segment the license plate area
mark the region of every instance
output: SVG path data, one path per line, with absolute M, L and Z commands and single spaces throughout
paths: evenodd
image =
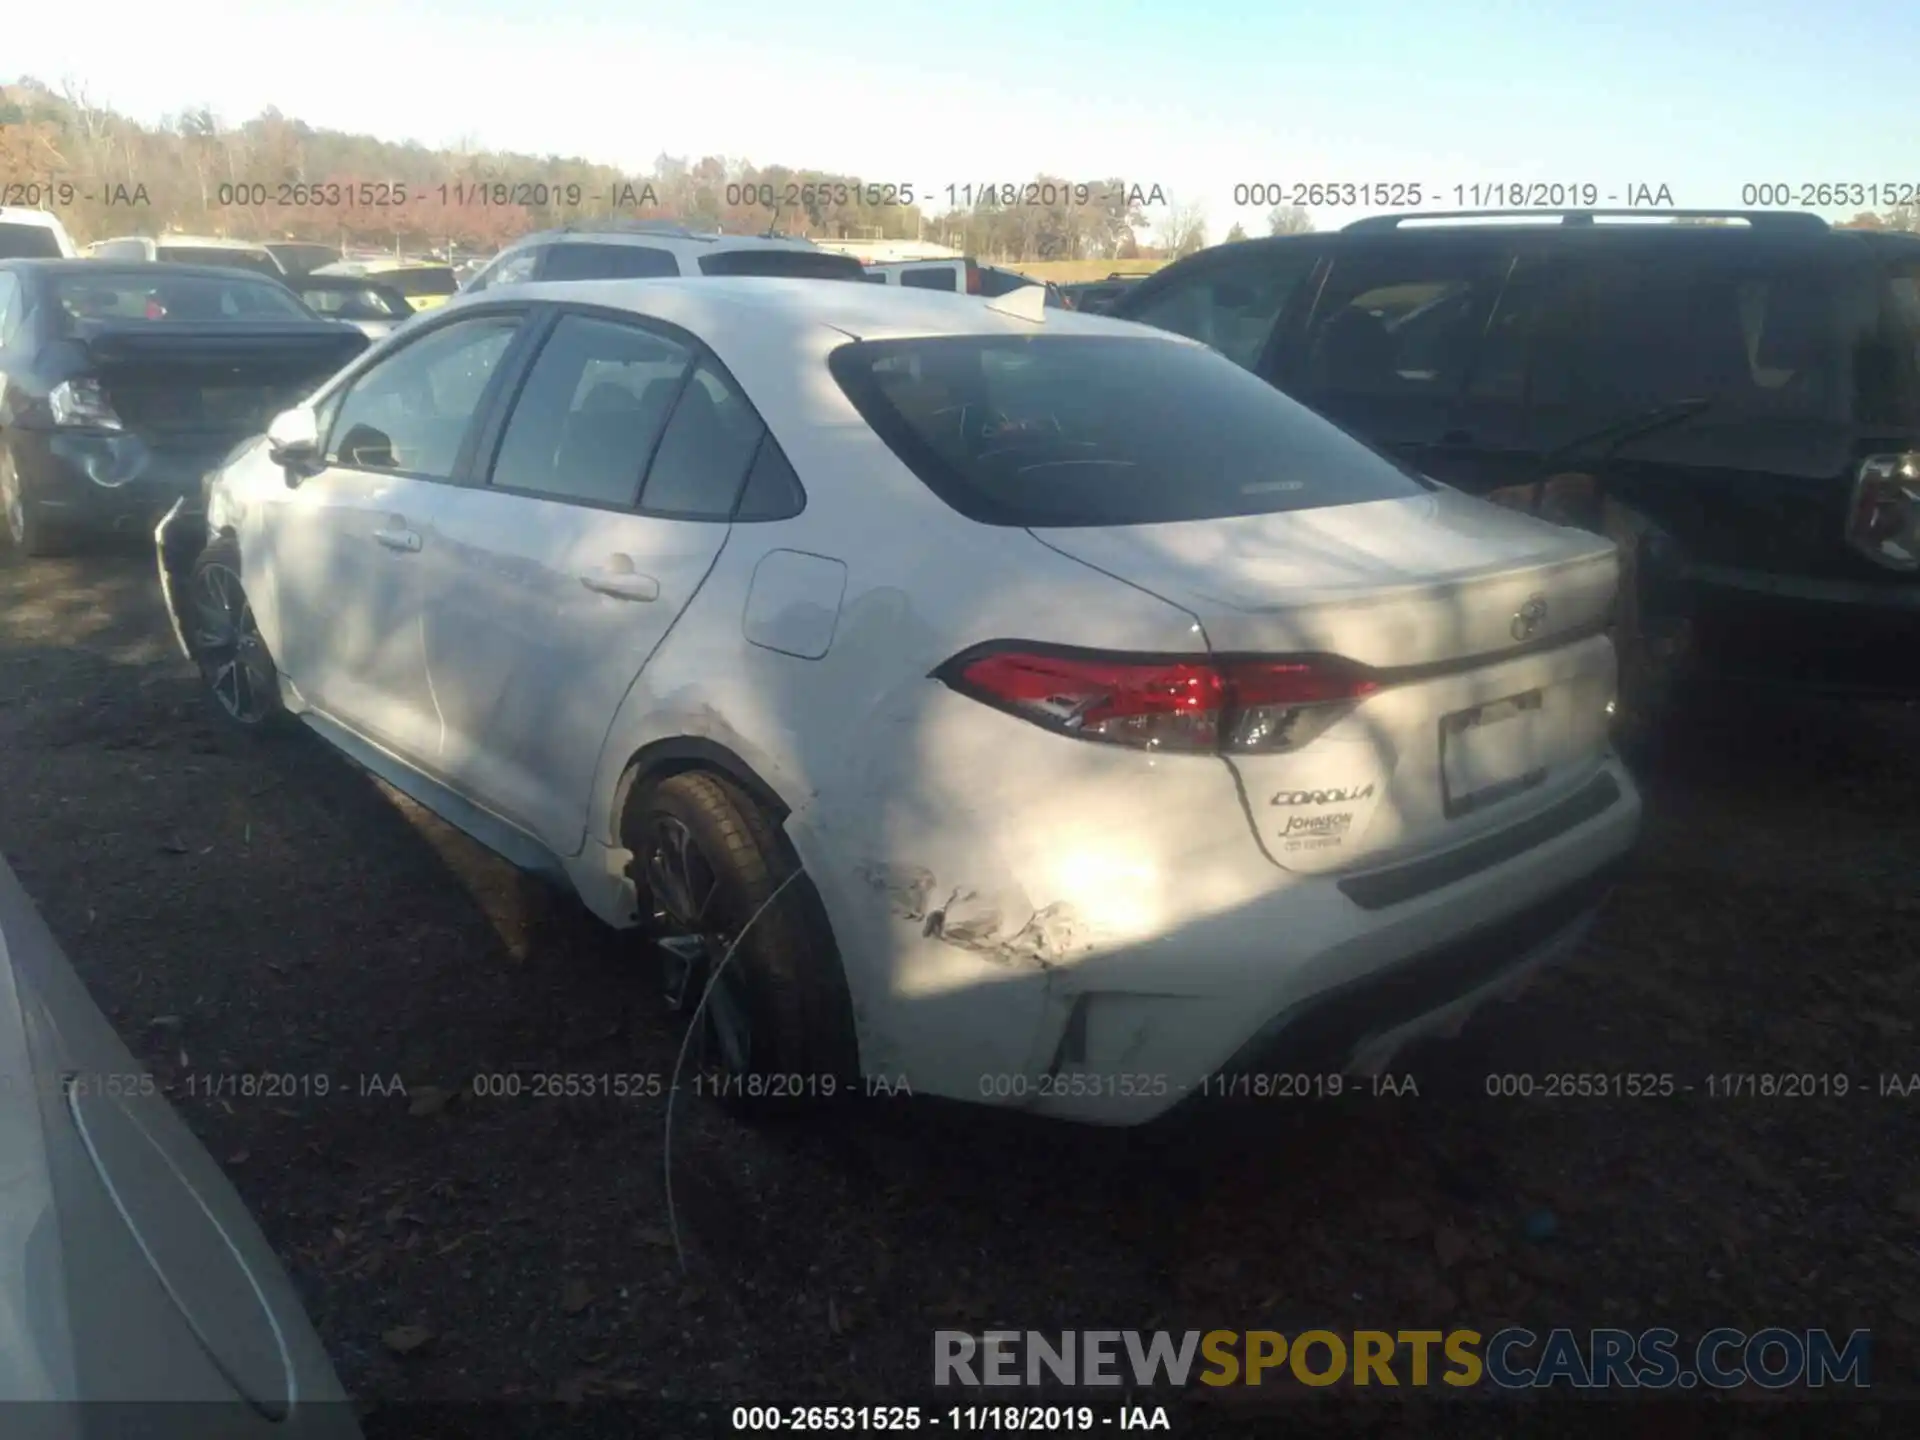
M 1545 691 L 1538 688 L 1442 716 L 1439 737 L 1443 806 L 1446 819 L 1457 819 L 1508 799 L 1543 783 L 1548 773 L 1549 741 Z

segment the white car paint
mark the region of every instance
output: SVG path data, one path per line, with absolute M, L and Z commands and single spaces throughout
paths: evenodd
M 864 1072 L 933 1093 L 1103 1122 L 1140 1122 L 1193 1093 L 1270 1020 L 1329 990 L 1446 945 L 1567 890 L 1628 850 L 1639 826 L 1639 796 L 1606 743 L 1614 659 L 1598 633 L 1616 575 L 1610 544 L 1447 492 L 1238 520 L 1034 532 L 977 524 L 947 507 L 874 433 L 827 371 L 828 357 L 852 338 L 1085 333 L 1171 347 L 1195 342 L 1124 322 L 1048 309 L 1039 321 L 961 296 L 805 281 L 708 279 L 539 284 L 453 300 L 429 325 L 504 303 L 592 305 L 677 325 L 708 344 L 751 398 L 808 490 L 804 511 L 784 521 L 709 526 L 379 476 L 337 526 L 256 447 L 218 477 L 210 512 L 231 526 L 288 705 L 328 738 L 524 864 L 550 859 L 605 921 L 631 924 L 635 901 L 615 827 L 630 765 L 650 745 L 696 739 L 723 747 L 784 802 L 786 832 L 820 893 L 848 974 Z M 1006 638 L 1111 651 L 1184 655 L 1321 646 L 1387 668 L 1486 653 L 1488 662 L 1431 675 L 1408 669 L 1296 753 L 1247 756 L 1162 754 L 1065 738 L 959 694 L 929 672 L 969 646 Z M 1395 904 L 1358 905 L 1339 884 L 1393 861 L 1454 856 L 1578 796 L 1604 776 L 1615 800 L 1515 854 Z M 1462 1014 L 1568 946 L 1584 919 L 1571 914 L 1491 981 L 1393 1029 L 1392 1045 Z M 1440 717 L 1526 692 L 1542 702 L 1502 723 L 1510 744 L 1440 755 Z M 1525 793 L 1450 819 L 1442 780 L 1489 785 L 1528 768 L 1540 773 Z M 1548 648 L 1515 648 L 1519 609 L 1542 592 L 1553 596 Z M 627 569 L 658 586 L 647 600 L 591 591 L 581 578 Z M 419 536 L 417 552 L 377 545 L 375 521 Z M 355 362 L 334 390 L 412 337 L 401 335 Z M 1288 848 L 1296 817 L 1319 846 Z
M 349 1403 L 277 1257 L 232 1186 L 113 1031 L 7 865 L 0 861 L 0 1400 L 7 1435 L 51 1440 L 133 1432 L 163 1440 L 221 1440 L 359 1436 Z

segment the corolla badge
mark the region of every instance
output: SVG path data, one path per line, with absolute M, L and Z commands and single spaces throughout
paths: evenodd
M 1548 616 L 1548 605 L 1543 595 L 1535 594 L 1528 598 L 1515 614 L 1510 625 L 1511 636 L 1517 642 L 1530 639 Z

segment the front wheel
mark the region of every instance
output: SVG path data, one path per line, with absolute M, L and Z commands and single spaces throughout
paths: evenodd
M 269 732 L 283 725 L 287 717 L 281 701 L 276 668 L 260 633 L 242 581 L 238 548 L 234 541 L 225 537 L 212 543 L 196 558 L 189 572 L 182 616 L 189 648 L 217 712 L 230 727 L 253 732 Z

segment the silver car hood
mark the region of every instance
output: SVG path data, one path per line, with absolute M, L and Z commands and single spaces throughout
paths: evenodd
M 5 1407 L 8 1436 L 84 1437 L 116 1430 L 136 1404 L 141 1435 L 351 1437 L 359 1433 L 330 1363 L 270 1245 L 219 1168 L 115 1034 L 8 866 L 0 860 L 0 1402 L 57 1402 Z

